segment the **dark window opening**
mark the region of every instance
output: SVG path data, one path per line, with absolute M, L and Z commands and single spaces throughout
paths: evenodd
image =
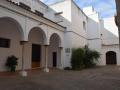
M 21 2 L 20 1 L 19 6 L 27 10 L 31 11 L 31 8 L 27 5 Z
M 44 15 L 44 14 L 36 10 L 35 9 L 35 14 L 37 14 L 39 16 L 43 17 Z
M 66 53 L 70 53 L 70 48 L 66 48 L 65 51 Z
M 57 65 L 57 52 L 53 52 L 53 67 L 56 67 Z
M 83 23 L 83 29 L 86 30 L 86 24 L 84 20 Z
M 10 39 L 0 38 L 0 47 L 7 48 L 11 47 L 10 46 Z

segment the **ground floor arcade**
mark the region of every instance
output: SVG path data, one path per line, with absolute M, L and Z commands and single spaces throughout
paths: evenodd
M 0 20 L 0 59 L 0 71 L 4 71 L 8 69 L 6 68 L 5 64 L 8 56 L 15 55 L 18 59 L 17 71 L 18 70 L 28 69 L 41 68 L 46 68 L 46 69 L 50 67 L 62 68 L 62 58 L 63 46 L 61 45 L 62 41 L 60 36 L 59 33 L 53 32 L 49 35 L 49 39 L 44 30 L 39 27 L 34 27 L 29 30 L 28 36 L 25 37 L 28 37 L 28 40 L 24 40 L 24 39 L 26 32 L 23 30 L 22 29 L 20 24 L 15 19 L 7 17 L 1 17 Z

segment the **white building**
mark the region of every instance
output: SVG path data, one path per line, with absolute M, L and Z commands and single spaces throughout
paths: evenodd
M 94 49 L 100 52 L 101 54 L 101 58 L 99 60 L 98 65 L 108 65 L 115 64 L 120 65 L 120 58 L 119 43 L 118 33 L 118 29 L 115 23 L 114 17 L 110 17 L 101 19 L 100 20 L 99 15 L 97 12 L 96 13 L 92 7 L 87 7 L 83 9 L 83 10 L 88 17 L 89 17 L 88 22 L 88 27 L 87 32 L 88 38 L 89 48 Z
M 11 0 L 0 0 L 0 52 L 1 50 L 0 59 L 1 57 L 0 64 L 0 71 L 5 71 L 6 69 L 5 65 L 7 57 L 11 55 L 14 55 L 19 58 L 18 63 L 17 69 L 20 70 L 24 68 L 25 69 L 37 68 L 42 67 L 40 68 L 46 67 L 46 71 L 47 69 L 47 67 L 56 67 L 60 68 L 64 67 L 64 62 L 61 60 L 64 60 L 64 35 L 66 28 L 56 23 L 57 18 L 56 17 L 54 14 L 57 12 L 52 11 L 49 7 L 38 0 Z M 47 19 L 48 15 L 53 20 Z
M 87 18 L 88 18 L 80 8 L 71 0 L 63 0 L 63 1 L 55 3 L 55 4 L 50 5 L 51 8 L 57 12 L 62 12 L 61 15 L 63 18 L 61 23 L 58 23 L 68 28 L 66 29 L 65 34 L 65 44 L 64 44 L 66 49 L 67 49 L 65 55 L 65 66 L 70 66 L 71 53 L 73 47 L 74 48 L 83 47 L 88 44 L 87 41 Z M 67 52 L 68 49 L 69 52 Z M 67 40 L 67 44 L 66 42 Z
M 102 56 L 102 63 L 100 63 L 104 65 L 109 64 L 115 64 L 120 65 L 120 57 L 119 44 L 118 29 L 116 25 L 114 19 L 116 18 L 112 17 L 110 18 L 106 18 L 100 21 L 101 23 L 101 42 L 102 50 L 101 48 L 102 52 L 101 50 Z
M 65 67 L 71 66 L 70 65 L 72 48 L 83 47 L 88 44 L 90 48 L 95 49 L 101 52 L 101 59 L 100 59 L 98 64 L 101 65 L 106 65 L 106 61 L 105 56 L 106 52 L 111 51 L 117 52 L 116 53 L 117 59 L 117 64 L 119 65 L 120 63 L 118 55 L 119 51 L 118 50 L 118 44 L 117 37 L 111 38 L 111 34 L 108 35 L 102 21 L 98 19 L 98 14 L 95 13 L 90 15 L 83 13 L 87 10 L 82 10 L 71 0 L 62 0 L 62 1 L 49 6 L 46 5 L 38 0 L 0 0 L 0 59 L 0 71 L 5 71 L 6 69 L 5 65 L 7 57 L 11 55 L 14 55 L 19 58 L 18 63 L 17 70 L 25 69 L 44 68 L 47 72 L 49 67 L 55 67 L 63 69 Z M 117 32 L 114 34 L 117 35 Z M 112 41 L 110 39 L 112 38 Z

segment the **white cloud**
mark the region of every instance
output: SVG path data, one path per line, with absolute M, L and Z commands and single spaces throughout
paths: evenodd
M 99 12 L 103 12 L 108 10 L 111 9 L 111 5 L 109 4 L 104 3 L 106 2 L 101 2 L 101 3 L 94 5 L 96 11 L 97 10 Z

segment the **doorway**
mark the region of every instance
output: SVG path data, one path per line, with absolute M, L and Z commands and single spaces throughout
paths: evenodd
M 112 65 L 117 64 L 116 53 L 112 51 L 110 51 L 106 53 L 106 64 L 108 65 Z
M 41 46 L 37 44 L 32 44 L 32 68 L 36 68 L 40 67 L 41 55 Z
M 53 67 L 57 67 L 57 52 L 53 52 Z

